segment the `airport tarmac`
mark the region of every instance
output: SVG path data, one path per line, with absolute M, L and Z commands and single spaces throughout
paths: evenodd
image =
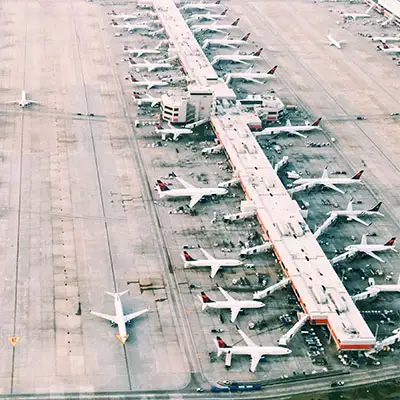
M 123 391 L 145 389 L 179 389 L 189 382 L 188 364 L 176 318 L 178 307 L 169 296 L 170 286 L 166 284 L 166 263 L 157 234 L 149 196 L 140 160 L 135 155 L 131 126 L 115 70 L 115 60 L 110 56 L 108 38 L 103 29 L 104 8 L 91 2 L 81 1 L 53 2 L 5 1 L 1 3 L 0 80 L 1 177 L 1 227 L 3 276 L 0 303 L 2 315 L 0 367 L 0 392 L 5 394 L 62 392 Z M 121 299 L 126 313 L 148 308 L 149 312 L 138 319 L 128 328 L 129 339 L 125 347 L 114 337 L 118 330 L 105 321 L 90 314 L 90 310 L 113 314 L 113 299 L 103 292 L 130 289 Z M 22 88 L 41 105 L 23 109 L 7 102 L 20 98 Z M 140 282 L 147 286 L 149 279 L 161 287 L 157 290 L 140 290 Z M 14 348 L 8 340 L 8 335 L 22 338 Z M 94 113 L 93 118 L 76 114 Z M 162 298 L 169 298 L 163 302 L 155 302 Z

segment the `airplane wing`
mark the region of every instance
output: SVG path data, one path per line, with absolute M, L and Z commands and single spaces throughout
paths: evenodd
M 241 308 L 239 307 L 231 307 L 231 321 L 232 323 L 235 322 L 236 319 L 238 315 L 241 310 Z
M 347 216 L 347 219 L 355 221 L 360 223 L 366 226 L 372 225 L 370 224 L 372 223 L 368 223 L 355 216 Z
M 124 316 L 124 320 L 125 322 L 126 323 L 134 319 L 147 312 L 148 312 L 148 309 L 146 309 L 133 313 L 129 314 Z
M 233 297 L 228 294 L 224 289 L 219 286 L 218 287 L 218 288 L 223 295 L 226 299 L 226 300 L 234 302 L 236 301 Z M 240 308 L 239 309 L 240 311 Z
M 374 258 L 382 263 L 385 263 L 385 261 L 381 258 L 371 251 L 362 250 L 363 252 L 373 258 Z
M 243 77 L 244 80 L 255 83 L 260 84 L 264 84 L 264 82 L 258 80 L 253 78 L 247 77 Z
M 149 90 L 153 88 L 154 87 L 154 83 L 149 83 L 147 86 L 147 90 Z
M 191 200 L 189 204 L 189 208 L 193 208 L 203 197 L 201 194 L 191 195 Z
M 242 337 L 245 342 L 246 342 L 247 346 L 252 347 L 260 347 L 252 341 L 243 331 L 236 326 L 239 333 Z
M 298 136 L 303 138 L 307 138 L 307 136 L 296 131 L 290 131 L 290 134 Z
M 180 177 L 176 177 L 177 180 L 187 189 L 195 189 L 195 187 L 181 178 Z
M 240 63 L 246 65 L 250 65 L 249 63 L 243 60 L 235 59 L 231 60 L 233 62 Z
M 259 354 L 255 355 L 250 356 L 252 357 L 250 369 L 253 373 L 254 372 L 261 358 L 261 355 Z
M 108 320 L 112 322 L 115 322 L 117 317 L 115 316 L 102 313 L 99 313 L 94 311 L 90 311 L 90 313 L 101 318 Z
M 355 251 L 346 251 L 346 252 L 339 255 L 330 260 L 333 265 L 339 262 L 343 261 L 347 258 L 352 256 L 357 252 Z
M 345 194 L 345 192 L 334 185 L 329 183 L 323 183 L 323 185 L 329 188 L 342 194 Z
M 212 31 L 210 32 L 215 32 L 225 34 L 225 31 L 220 29 L 208 27 L 207 30 Z
M 210 277 L 213 278 L 214 278 L 217 273 L 219 270 L 221 266 L 219 265 L 215 265 L 215 264 L 211 266 L 211 270 Z
M 199 249 L 203 252 L 203 253 L 205 257 L 209 260 L 214 260 L 215 258 L 205 250 L 202 248 Z

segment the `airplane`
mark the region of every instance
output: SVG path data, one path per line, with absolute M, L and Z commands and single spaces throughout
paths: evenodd
M 250 33 L 247 33 L 245 36 L 240 39 L 229 39 L 227 35 L 225 39 L 208 39 L 203 42 L 202 48 L 205 49 L 209 47 L 210 46 L 219 46 L 224 47 L 235 48 L 243 44 L 247 43 Z
M 218 9 L 224 5 L 221 4 L 221 0 L 218 0 L 214 3 L 191 3 L 185 4 L 179 8 L 186 11 L 191 10 L 203 10 L 208 11 L 211 9 Z
M 387 43 L 382 43 L 382 47 L 379 49 L 382 51 L 389 54 L 395 54 L 400 53 L 400 48 L 399 46 L 395 46 L 391 47 L 386 44 Z
M 212 32 L 225 33 L 225 31 L 236 29 L 239 29 L 238 25 L 241 18 L 237 18 L 232 24 L 228 25 L 224 25 L 215 23 L 210 25 L 204 25 L 200 24 L 196 25 L 192 25 L 190 28 L 195 32 L 209 31 Z
M 220 196 L 225 195 L 229 192 L 223 188 L 197 188 L 178 177 L 175 178 L 185 187 L 181 189 L 170 189 L 162 180 L 157 180 L 157 188 L 161 199 L 165 197 L 191 197 L 189 208 L 193 208 L 201 199 L 207 196 Z
M 247 61 L 260 59 L 261 51 L 262 53 L 263 48 L 260 48 L 259 50 L 253 53 L 249 54 L 240 54 L 222 55 L 218 55 L 214 56 L 212 61 L 211 64 L 212 66 L 221 61 L 234 62 L 249 65 Z
M 216 309 L 220 309 L 231 308 L 231 322 L 234 323 L 241 309 L 257 308 L 261 308 L 265 306 L 263 302 L 252 300 L 237 300 L 228 294 L 224 289 L 217 285 L 218 288 L 222 294 L 226 299 L 225 301 L 217 301 L 211 300 L 203 291 L 199 297 L 202 304 L 202 311 L 208 308 Z
M 319 125 L 322 119 L 323 118 L 319 118 L 311 124 L 295 126 L 292 125 L 289 119 L 287 121 L 285 126 L 277 127 L 266 128 L 259 132 L 255 132 L 255 136 L 260 136 L 275 135 L 281 133 L 287 133 L 292 135 L 296 135 L 301 137 L 306 138 L 307 136 L 300 133 L 301 132 L 306 132 L 314 130 L 320 130 L 322 129 Z
M 130 75 L 130 78 L 133 86 L 138 87 L 146 87 L 147 89 L 148 90 L 157 87 L 168 86 L 168 82 L 166 82 L 162 80 L 150 81 L 144 78 L 144 80 L 143 81 L 139 81 L 132 75 Z
M 353 210 L 353 200 L 350 200 L 346 209 L 347 210 L 335 210 L 328 213 L 328 215 L 338 217 L 342 217 L 340 216 L 346 217 L 347 221 L 355 221 L 367 226 L 371 225 L 359 218 L 361 216 L 372 216 L 376 215 L 380 216 L 384 216 L 379 210 L 383 202 L 380 202 L 372 208 L 367 210 Z
M 122 19 L 127 20 L 132 19 L 136 19 L 139 17 L 143 17 L 154 16 L 158 15 L 154 12 L 150 11 L 146 11 L 133 14 L 117 14 L 114 9 L 107 15 L 112 15 L 114 19 Z
M 358 253 L 364 253 L 374 258 L 382 263 L 385 263 L 385 261 L 374 253 L 378 251 L 386 251 L 391 250 L 397 252 L 395 248 L 395 242 L 396 238 L 394 237 L 384 244 L 380 244 L 376 245 L 372 244 L 367 244 L 367 236 L 368 235 L 364 234 L 361 239 L 361 243 L 357 245 L 350 245 L 345 248 L 345 253 L 342 254 L 331 259 L 331 263 L 335 264 L 346 259 L 347 258 L 357 254 Z
M 243 339 L 248 346 L 229 346 L 224 342 L 220 336 L 216 337 L 217 352 L 218 358 L 222 353 L 226 354 L 225 362 L 225 366 L 230 367 L 231 363 L 232 355 L 251 355 L 251 362 L 250 371 L 254 373 L 262 356 L 270 355 L 274 356 L 287 355 L 291 353 L 291 350 L 284 347 L 276 346 L 260 346 L 255 343 L 236 325 L 236 328 Z
M 359 18 L 371 18 L 370 11 L 374 8 L 371 5 L 365 13 L 343 13 L 342 15 L 347 19 L 351 19 L 355 20 Z
M 135 91 L 132 96 L 136 104 L 138 104 L 138 106 L 141 106 L 150 105 L 150 107 L 153 107 L 160 104 L 161 100 L 161 98 L 156 98 L 151 96 L 147 94 L 145 98 L 141 98 Z
M 19 100 L 15 100 L 8 103 L 13 104 L 19 104 L 20 107 L 23 108 L 33 104 L 34 105 L 38 105 L 41 103 L 31 100 L 27 99 L 27 94 L 25 90 L 22 90 L 21 93 L 21 99 Z
M 392 42 L 400 42 L 400 36 L 378 36 L 376 37 L 372 37 L 371 40 L 374 41 L 379 41 L 383 43 Z
M 265 83 L 261 80 L 266 80 L 275 79 L 276 77 L 275 73 L 278 67 L 277 65 L 272 68 L 266 73 L 260 73 L 252 72 L 252 67 L 251 67 L 247 70 L 245 72 L 231 73 L 227 73 L 225 76 L 225 81 L 228 85 L 232 79 L 241 79 L 246 81 L 261 84 Z
M 341 45 L 345 43 L 345 40 L 336 40 L 332 37 L 330 33 L 329 33 L 327 37 L 329 41 L 328 43 L 330 46 L 334 46 L 338 48 L 339 49 L 343 48 L 342 47 Z
M 173 135 L 173 140 L 176 141 L 181 135 L 192 134 L 194 130 L 187 128 L 175 128 L 170 124 L 169 123 L 169 128 L 161 128 L 161 126 L 160 125 L 156 125 L 155 130 L 156 133 L 161 133 L 162 137 L 162 140 L 166 140 L 166 135 L 171 134 Z
M 129 290 L 118 293 L 104 292 L 114 298 L 115 315 L 110 315 L 93 311 L 90 311 L 90 313 L 104 319 L 109 320 L 113 324 L 118 325 L 118 329 L 119 333 L 115 336 L 122 342 L 120 343 L 125 344 L 128 339 L 129 335 L 126 330 L 126 323 L 149 311 L 146 309 L 133 313 L 125 315 L 123 309 L 120 297 L 129 292 L 127 291 Z
M 186 19 L 186 23 L 190 23 L 196 21 L 204 21 L 202 20 L 210 21 L 214 21 L 224 19 L 228 11 L 227 7 L 219 14 L 213 14 L 210 12 L 208 12 L 204 14 L 194 14 L 189 17 L 191 18 Z
M 210 255 L 207 251 L 202 248 L 200 248 L 206 258 L 201 260 L 193 258 L 187 251 L 184 251 L 183 256 L 184 264 L 184 268 L 197 267 L 211 267 L 210 277 L 213 279 L 221 267 L 238 267 L 243 265 L 242 261 L 235 259 L 217 259 Z
M 137 49 L 132 49 L 127 47 L 129 46 L 124 46 L 124 50 L 123 48 L 124 53 L 128 53 L 130 55 L 140 57 L 143 55 L 151 55 L 160 54 L 160 52 L 159 48 L 162 46 L 163 42 L 162 40 L 156 47 L 152 49 L 145 48 Z
M 151 25 L 150 23 L 132 24 L 127 23 L 125 24 L 120 24 L 112 18 L 111 23 L 115 28 L 120 28 L 130 33 L 131 33 L 138 30 L 143 30 L 152 32 L 154 29 Z
M 130 68 L 134 68 L 139 70 L 142 69 L 147 69 L 149 73 L 158 69 L 169 69 L 173 68 L 172 64 L 168 63 L 169 62 L 160 61 L 155 63 L 151 63 L 145 59 L 143 63 L 136 63 L 136 62 L 133 58 L 129 57 L 130 67 Z
M 301 178 L 294 181 L 292 185 L 300 186 L 293 191 L 299 190 L 299 188 L 304 189 L 309 189 L 315 187 L 313 186 L 321 185 L 336 191 L 342 194 L 345 192 L 335 186 L 337 185 L 360 184 L 363 182 L 360 179 L 364 171 L 364 170 L 359 171 L 358 173 L 351 178 L 329 178 L 328 173 L 327 166 L 323 172 L 322 176 L 319 178 Z

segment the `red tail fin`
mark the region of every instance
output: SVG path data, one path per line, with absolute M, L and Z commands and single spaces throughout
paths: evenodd
M 184 257 L 186 261 L 196 261 L 196 259 L 190 256 L 190 254 L 186 251 L 184 251 Z
M 134 91 L 133 93 L 133 97 L 136 99 L 140 98 L 140 97 L 139 93 Z
M 228 10 L 227 7 L 226 9 L 222 11 L 220 15 L 226 16 L 225 15 L 227 14 Z
M 275 66 L 268 71 L 267 74 L 272 75 L 275 73 L 278 67 L 277 65 Z
M 136 78 L 132 75 L 130 75 L 131 82 L 135 83 L 136 82 L 137 82 Z
M 159 188 L 161 191 L 162 192 L 170 190 L 168 186 L 162 181 L 161 180 L 157 180 L 157 184 L 159 187 Z
M 240 18 L 237 18 L 232 24 L 232 26 L 237 26 L 240 20 Z
M 250 33 L 247 33 L 241 40 L 243 41 L 247 41 L 250 35 Z
M 214 301 L 209 298 L 205 293 L 206 292 L 201 292 L 201 296 L 203 304 L 204 303 L 213 303 Z
M 313 126 L 319 126 L 320 123 L 322 119 L 322 117 L 318 118 L 312 125 Z
M 216 340 L 217 338 L 217 343 L 219 348 L 229 348 L 232 346 L 228 346 L 219 335 L 218 337 L 217 335 Z
M 383 42 L 382 45 L 383 49 L 389 49 L 389 47 L 386 42 Z
M 395 244 L 396 237 L 392 237 L 384 246 L 394 246 Z
M 261 48 L 257 51 L 253 53 L 255 54 L 252 55 L 256 56 L 260 56 L 263 50 L 263 48 Z
M 133 58 L 129 57 L 130 64 L 134 65 L 135 64 L 136 64 L 135 60 Z
M 364 171 L 365 170 L 362 170 L 360 171 L 355 175 L 350 179 L 356 180 L 359 180 L 361 177 Z

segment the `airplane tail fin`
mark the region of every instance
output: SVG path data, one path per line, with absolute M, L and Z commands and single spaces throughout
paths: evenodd
M 250 33 L 247 33 L 241 40 L 243 41 L 247 41 L 250 35 Z
M 276 71 L 278 67 L 276 64 L 275 66 L 268 71 L 267 74 L 271 75 L 275 75 L 274 74 Z
M 256 56 L 260 56 L 263 50 L 263 48 L 261 48 L 257 51 L 253 53 L 255 54 L 252 55 Z
M 111 292 L 105 291 L 106 294 L 110 296 L 115 298 L 118 294 L 120 297 L 128 293 L 130 291 L 126 290 L 126 291 L 113 293 Z
M 225 16 L 227 14 L 228 10 L 228 8 L 227 8 L 223 10 L 220 15 Z
M 360 180 L 361 177 L 364 171 L 365 170 L 360 170 L 357 174 L 352 177 L 351 179 L 356 180 Z
M 201 292 L 201 296 L 199 296 L 201 300 L 202 304 L 202 311 L 204 311 L 209 303 L 214 303 L 215 301 L 210 299 L 206 294 L 205 292 Z
M 228 346 L 220 336 L 217 336 L 216 338 L 216 342 L 218 351 L 217 355 L 220 356 L 222 353 L 222 349 L 230 348 L 233 346 Z
M 378 204 L 369 210 L 367 211 L 378 212 L 382 204 L 382 202 L 379 202 Z
M 130 79 L 132 83 L 138 82 L 136 78 L 132 75 L 130 75 Z
M 116 26 L 120 25 L 118 23 L 118 22 L 113 19 L 111 19 L 111 25 Z
M 389 47 L 386 42 L 382 42 L 382 48 L 385 49 L 389 49 Z
M 184 251 L 183 253 L 185 261 L 187 262 L 192 261 L 196 261 L 196 259 L 191 256 L 187 251 Z
M 131 57 L 129 57 L 129 61 L 131 65 L 132 63 L 132 65 L 136 64 L 135 60 Z
M 166 183 L 160 180 L 157 180 L 157 185 L 160 192 L 164 192 L 170 190 Z
M 396 237 L 392 237 L 388 242 L 383 245 L 385 246 L 394 246 L 395 244 Z
M 214 3 L 217 4 L 221 4 L 221 0 L 218 0 Z
M 319 126 L 320 123 L 322 119 L 322 117 L 319 118 L 311 125 L 315 127 Z
M 238 26 L 240 19 L 241 18 L 238 18 L 230 25 L 234 26 Z

